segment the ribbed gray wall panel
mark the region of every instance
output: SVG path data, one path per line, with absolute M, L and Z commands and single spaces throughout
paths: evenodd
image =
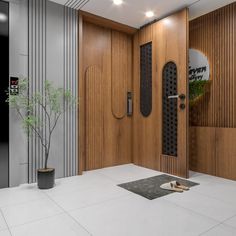
M 29 97 L 33 93 L 38 92 L 43 94 L 43 88 L 46 78 L 46 24 L 46 0 L 30 0 L 29 3 L 29 88 Z M 39 139 L 35 136 L 29 137 L 29 182 L 35 182 L 36 178 L 36 170 L 42 166 L 44 156 L 44 152 Z M 43 113 L 39 106 L 36 109 L 37 114 L 43 122 Z
M 78 18 L 77 11 L 67 7 L 64 7 L 64 53 L 64 89 L 70 89 L 75 97 L 78 98 Z M 65 129 L 64 131 L 65 135 L 64 144 L 65 148 L 64 149 L 65 162 L 64 166 L 65 176 L 75 175 L 77 173 L 78 163 L 77 164 L 78 154 L 77 150 L 78 148 L 78 115 L 77 106 L 75 105 L 74 109 L 64 115 L 64 125 Z
M 77 73 L 77 68 L 78 64 L 77 59 L 77 12 L 74 10 L 46 0 L 31 0 L 29 3 L 29 71 L 30 85 L 29 96 L 34 92 L 44 93 L 43 88 L 46 79 L 51 80 L 57 86 L 63 87 L 72 91 L 73 95 L 77 97 L 78 82 Z M 77 175 L 77 161 L 78 155 L 77 146 L 77 126 L 77 113 L 76 107 L 62 116 L 60 120 L 53 136 L 52 146 L 50 154 L 49 166 L 56 168 L 56 178 L 74 175 Z M 36 169 L 43 167 L 44 153 L 39 140 L 34 137 L 29 138 L 29 182 L 36 182 Z M 41 120 L 44 120 L 43 112 L 38 107 L 37 114 Z
M 69 0 L 65 3 L 65 7 L 66 6 L 70 8 L 72 8 L 78 10 L 80 9 L 90 1 L 88 0 Z

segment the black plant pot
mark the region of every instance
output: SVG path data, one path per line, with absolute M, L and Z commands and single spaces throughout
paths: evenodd
M 38 187 L 40 189 L 49 189 L 54 187 L 55 181 L 55 169 L 51 168 L 47 168 L 49 169 L 38 169 L 37 171 Z

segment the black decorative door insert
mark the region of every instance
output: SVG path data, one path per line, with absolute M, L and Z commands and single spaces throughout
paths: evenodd
M 140 47 L 140 110 L 143 116 L 148 117 L 150 114 L 152 110 L 152 42 L 150 42 L 141 46 Z
M 162 74 L 163 83 L 163 88 L 162 109 L 163 115 L 162 120 L 163 118 L 162 124 L 163 122 L 162 131 L 162 152 L 164 155 L 173 156 L 177 157 L 177 151 L 178 122 L 178 98 L 177 93 L 178 95 L 177 73 L 177 67 L 175 63 L 173 62 L 169 62 L 164 66 L 163 71 L 163 76 Z

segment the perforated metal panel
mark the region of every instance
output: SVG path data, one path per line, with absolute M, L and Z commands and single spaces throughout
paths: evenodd
M 162 139 L 162 152 L 164 155 L 175 156 L 177 157 L 177 139 L 178 133 L 177 135 L 178 127 L 178 117 L 177 110 L 178 100 L 177 98 L 173 98 L 171 99 L 167 97 L 171 96 L 176 95 L 178 94 L 177 83 L 177 67 L 175 63 L 173 62 L 169 62 L 164 66 L 163 71 L 163 108 L 162 106 L 163 112 L 163 116 Z
M 152 110 L 152 42 L 145 44 L 140 47 L 140 110 L 143 116 L 147 117 L 148 116 L 149 116 Z

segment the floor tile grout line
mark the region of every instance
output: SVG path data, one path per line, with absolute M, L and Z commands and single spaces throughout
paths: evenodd
M 229 225 L 226 223 L 224 222 L 231 220 L 231 219 L 236 217 L 236 213 L 234 216 L 230 217 L 227 219 L 221 222 L 223 224 L 231 227 L 235 229 L 236 229 L 236 226 L 233 226 Z
M 62 207 L 55 201 L 49 196 L 48 196 L 59 208 L 63 210 L 64 214 L 66 214 L 70 218 L 78 225 L 82 228 L 91 236 L 94 236 L 82 225 L 73 217 Z
M 193 189 L 192 191 L 198 193 L 202 195 L 210 198 L 213 199 L 217 200 L 229 205 L 230 205 L 234 204 L 228 201 L 223 200 L 215 197 L 208 194 L 203 193 Z
M 221 225 L 223 223 L 220 223 L 212 227 L 198 235 L 198 236 L 202 236 L 213 229 Z
M 121 184 L 120 181 L 120 180 L 113 178 L 103 173 L 98 173 L 101 175 L 107 178 L 108 178 L 113 181 L 116 185 L 116 186 L 124 183 L 123 180 Z M 154 177 L 162 174 L 163 173 L 159 172 L 154 175 L 152 175 L 148 177 L 143 177 L 136 179 L 136 178 L 131 180 L 127 180 L 125 183 L 137 181 L 142 179 Z
M 97 170 L 95 174 L 98 174 L 107 178 L 108 178 L 117 184 L 121 184 L 119 183 L 117 183 L 117 181 L 120 182 L 120 181 L 114 178 L 110 177 L 110 176 L 100 172 L 98 172 L 102 170 L 107 168 L 103 168 L 103 169 L 101 169 L 98 171 Z M 138 166 L 138 165 L 133 164 L 131 165 L 138 168 L 142 168 L 150 171 L 150 169 L 143 167 Z M 164 174 L 164 173 L 159 171 L 151 170 L 153 173 L 153 171 L 157 173 L 154 174 L 161 175 L 159 174 Z M 145 178 L 150 178 L 148 177 L 142 177 Z M 109 168 L 113 168 L 111 167 L 106 167 Z M 136 180 L 132 180 L 130 181 L 134 181 Z M 156 176 L 154 175 L 155 176 L 150 176 L 152 177 Z
M 202 193 L 195 191 L 194 192 L 203 196 L 209 198 L 209 200 L 213 199 L 228 205 L 231 206 L 231 203 L 221 200 L 217 198 L 212 197 Z M 165 198 L 163 198 L 163 199 L 175 204 L 186 209 L 192 210 L 192 211 L 197 213 L 197 212 L 193 210 L 186 207 L 184 207 L 178 204 L 179 203 L 172 202 L 172 201 Z M 227 220 L 232 218 L 236 216 L 236 207 L 235 209 L 235 214 L 232 216 L 231 216 L 228 218 L 222 221 L 219 222 L 223 222 L 227 221 Z M 214 220 L 216 220 L 210 217 L 208 217 Z
M 1 209 L 9 207 L 21 205 L 26 204 L 30 202 L 33 202 L 39 200 L 43 198 L 43 196 L 38 196 L 40 197 L 36 198 L 30 200 L 17 203 L 10 204 L 6 205 L 0 206 L 0 210 Z M 45 195 L 44 192 L 43 195 Z
M 220 180 L 214 179 L 215 175 L 214 177 L 213 175 L 213 179 L 207 181 L 205 180 L 206 181 L 203 180 L 202 184 L 206 185 L 215 184 L 213 183 L 218 184 L 223 184 L 232 185 L 236 185 L 235 181 L 227 179 L 221 178 L 218 179 Z M 190 181 L 199 182 L 200 182 L 202 181 L 196 178 L 189 178 Z M 217 176 L 216 178 L 218 178 Z
M 107 202 L 111 202 L 117 200 L 127 197 L 131 195 L 130 193 L 126 194 L 125 195 L 114 198 L 112 198 L 108 200 L 106 200 L 96 203 L 85 206 L 71 210 L 67 211 L 69 212 L 73 212 L 77 210 L 89 208 L 94 206 L 101 205 Z
M 236 231 L 236 227 L 229 225 L 225 223 L 221 223 L 221 225 L 228 227 L 234 230 L 235 231 Z
M 9 228 L 10 230 L 16 228 L 29 224 L 41 221 L 47 219 L 55 217 L 60 215 L 64 213 L 65 212 L 59 212 L 61 213 L 57 213 L 53 215 L 44 217 L 29 221 L 28 222 L 17 225 L 9 226 Z
M 122 195 L 113 198 L 105 201 L 95 203 L 85 206 L 74 209 L 76 210 L 84 208 L 95 205 L 106 202 L 106 201 L 118 199 L 122 197 L 128 196 L 132 194 L 132 193 L 128 191 L 124 191 L 126 192 L 122 193 Z M 54 196 L 52 196 L 48 193 L 45 193 L 48 199 L 49 198 L 51 200 L 52 200 L 58 204 L 54 198 Z M 107 184 L 107 186 L 115 188 L 113 187 L 116 187 L 123 190 L 125 189 L 118 187 L 120 186 L 114 185 Z M 90 190 L 95 188 L 97 186 L 92 186 L 94 187 L 91 187 L 83 189 L 84 190 Z M 67 194 L 60 194 L 60 196 L 65 196 L 69 194 Z M 62 208 L 65 210 L 67 209 Z M 73 210 L 68 210 L 71 211 Z M 106 184 L 105 185 L 106 187 Z M 104 185 L 103 186 L 104 188 Z
M 167 201 L 167 202 L 172 204 L 176 206 L 184 209 L 194 213 L 195 214 L 200 216 L 203 217 L 207 218 L 214 221 L 218 223 L 222 223 L 222 221 L 217 220 L 213 218 L 200 213 L 188 208 L 181 206 L 176 203 L 170 201 L 166 199 L 162 199 L 165 201 Z
M 77 210 L 83 209 L 91 207 L 98 205 L 104 204 L 104 203 L 120 199 L 131 196 L 135 193 L 133 193 L 129 192 L 121 196 L 112 198 L 110 199 L 95 203 L 84 206 L 71 210 L 67 210 L 62 207 L 57 203 L 56 204 L 60 206 L 64 211 L 69 212 L 73 212 Z M 50 198 L 52 197 L 48 196 L 49 198 L 55 202 L 57 201 L 54 200 Z
M 93 189 L 97 187 L 97 185 L 93 185 L 95 186 L 85 187 L 87 188 L 78 189 L 71 191 L 67 193 L 60 193 L 57 195 L 63 196 L 74 193 L 78 191 L 85 191 Z M 115 185 L 111 185 L 110 183 L 108 184 L 109 183 L 105 184 L 104 183 L 103 187 L 106 186 L 112 187 L 111 186 L 113 187 L 117 187 L 116 183 Z M 54 196 L 49 193 L 45 193 L 46 195 L 53 198 Z
M 98 174 L 109 179 L 113 182 L 115 182 L 113 183 L 117 185 L 118 183 L 117 184 L 118 179 L 117 181 L 116 179 L 109 176 L 105 174 L 101 173 L 98 172 Z
M 13 228 L 15 228 L 25 225 L 40 221 L 44 220 L 45 219 L 52 218 L 59 215 L 60 215 L 64 213 L 63 211 L 49 216 L 44 217 L 29 221 L 25 223 L 17 225 L 10 226 L 7 224 L 7 225 L 9 229 L 9 231 Z M 44 196 L 46 200 L 47 199 L 51 201 L 55 204 L 54 201 L 51 200 L 47 195 L 48 194 L 42 193 L 46 196 Z M 12 206 L 27 204 L 28 202 L 23 202 L 25 203 L 16 204 L 7 206 L 7 207 Z M 29 202 L 33 202 L 39 200 L 40 200 L 40 198 L 38 199 L 30 200 Z M 0 207 L 0 212 L 2 213 L 3 217 L 4 215 L 1 208 Z M 5 220 L 5 216 L 4 219 L 6 222 L 7 223 L 6 218 Z
M 12 234 L 10 230 L 10 228 L 7 222 L 3 213 L 1 209 L 0 208 L 0 212 L 6 224 L 7 228 L 7 229 L 9 232 L 11 236 L 12 236 Z
M 222 226 L 220 225 L 225 226 L 226 226 L 235 230 L 236 228 L 232 226 L 228 225 L 223 222 L 221 222 L 221 223 L 215 226 L 204 232 L 199 235 L 200 236 L 201 236 L 212 230 L 217 227 Z
M 223 223 L 235 217 L 236 217 L 236 213 L 234 216 L 230 217 L 223 221 L 221 222 Z
M 44 199 L 44 197 L 39 197 L 41 198 L 34 199 L 24 202 L 14 204 L 10 204 L 5 206 L 0 207 L 0 210 L 4 210 L 2 209 L 12 207 L 23 205 L 37 201 Z M 45 196 L 46 198 L 48 197 L 46 196 Z
M 0 206 L 1 215 L 2 214 L 7 225 L 7 228 L 11 235 L 12 235 L 11 228 L 20 227 L 20 226 L 29 224 L 37 221 L 41 221 L 48 218 L 52 218 L 58 215 L 65 214 L 69 217 L 71 218 L 89 234 L 91 233 L 77 221 L 71 214 L 69 213 L 77 210 L 95 206 L 101 204 L 130 196 L 134 195 L 131 193 L 104 201 L 88 205 L 81 208 L 79 208 L 72 210 L 67 211 L 56 202 L 47 192 L 44 192 L 38 191 L 42 193 L 42 197 L 40 197 L 37 199 L 32 200 L 25 202 L 20 203 L 21 204 L 26 204 L 26 203 L 39 200 L 45 197 L 45 198 L 49 199 L 55 203 L 58 207 L 62 209 L 63 212 L 60 213 L 52 216 L 46 217 L 29 222 L 19 225 L 11 227 L 9 227 L 7 223 L 3 213 Z M 199 235 L 203 235 L 209 231 L 221 225 L 224 225 L 233 229 L 235 229 L 236 228 L 230 225 L 226 224 L 225 223 L 225 222 L 236 216 L 236 215 L 230 217 L 222 221 L 219 221 L 212 218 L 203 214 L 197 212 L 191 209 L 182 206 L 174 202 L 170 201 L 167 199 L 163 198 L 164 201 L 168 202 L 168 204 L 173 204 L 180 208 L 185 209 L 197 215 L 203 216 L 213 220 L 220 223 L 213 226 L 209 229 L 199 234 Z M 229 205 L 230 205 L 234 204 L 229 202 L 204 193 L 205 192 L 200 192 L 194 189 L 193 192 L 201 195 L 206 197 L 210 199 L 214 199 L 220 202 L 225 203 Z M 96 175 L 101 176 L 114 183 L 115 187 L 116 186 L 120 183 L 116 183 L 119 181 L 114 179 L 108 175 L 101 173 L 95 173 Z M 209 186 L 211 182 L 218 183 L 214 181 L 216 180 L 212 180 L 209 182 L 205 184 Z M 4 206 L 1 208 L 17 205 L 19 205 L 19 203 L 18 204 Z M 197 181 L 198 182 L 202 185 L 201 181 Z M 196 181 L 194 180 L 190 179 L 190 181 Z M 136 180 L 132 180 L 130 181 L 134 181 Z M 230 187 L 231 183 L 229 183 Z M 112 182 L 111 185 L 113 186 Z

